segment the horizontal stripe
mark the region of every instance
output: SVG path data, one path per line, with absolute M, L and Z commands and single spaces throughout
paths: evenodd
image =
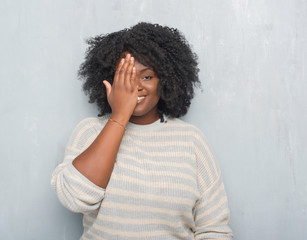
M 138 199 L 145 200 L 150 200 L 154 199 L 155 201 L 162 202 L 177 204 L 184 205 L 192 205 L 196 202 L 189 198 L 178 197 L 162 196 L 145 193 L 140 193 L 139 191 L 136 195 L 135 191 L 130 191 L 122 189 L 120 189 L 112 187 L 108 187 L 106 191 L 107 191 L 107 194 L 115 195 L 121 197 L 140 198 Z
M 123 161 L 118 164 L 119 166 L 123 168 L 137 173 L 141 175 L 148 176 L 148 175 L 155 176 L 165 177 L 166 176 L 174 178 L 178 178 L 179 180 L 184 179 L 191 181 L 195 181 L 195 176 L 192 176 L 183 172 L 180 172 L 176 171 L 176 172 L 156 170 L 150 170 L 127 164 Z
M 194 145 L 194 143 L 185 141 L 179 141 L 179 140 L 175 142 L 173 141 L 159 141 L 161 142 L 153 141 L 154 142 L 146 141 L 147 142 L 143 141 L 134 140 L 133 143 L 137 144 L 139 146 L 145 146 L 143 147 L 150 146 L 151 148 L 160 147 L 168 147 L 172 146 L 177 147 L 193 147 Z
M 85 233 L 87 234 L 93 237 L 94 238 L 91 238 L 92 239 L 99 240 L 97 239 L 102 240 L 109 240 L 104 238 L 99 234 L 99 235 L 90 230 L 89 230 Z M 85 240 L 89 239 L 89 238 L 85 237 L 87 236 L 82 236 L 81 240 Z M 91 227 L 91 226 L 84 224 L 83 225 L 84 227 L 90 229 Z
M 122 145 L 120 147 L 121 151 L 123 149 L 129 152 L 133 153 L 138 152 L 139 155 L 140 153 L 147 156 L 153 157 L 157 156 L 158 157 L 187 157 L 191 159 L 195 159 L 195 157 L 194 155 L 187 152 L 176 151 L 166 152 L 152 151 L 148 152 L 139 148 L 140 147 L 132 146 L 134 147 Z
M 140 239 L 138 238 L 143 238 L 163 236 L 174 235 L 179 237 L 182 238 L 186 237 L 188 235 L 187 232 L 179 233 L 180 232 L 175 232 L 164 230 L 144 231 L 134 231 L 136 232 L 130 231 L 125 231 L 116 229 L 106 228 L 108 227 L 94 225 L 93 228 L 102 232 L 105 232 L 111 235 L 116 236 L 126 237 L 135 238 Z
M 176 167 L 176 168 L 187 169 L 191 170 L 192 172 L 196 174 L 196 171 L 195 166 L 191 166 L 191 164 L 185 163 L 181 163 L 169 161 L 166 161 L 162 162 L 150 160 L 149 158 L 147 159 L 143 159 L 145 158 L 140 159 L 132 155 L 130 155 L 122 153 L 118 153 L 117 157 L 124 159 L 129 159 L 134 161 L 140 164 L 144 164 L 145 161 L 148 164 L 154 165 L 156 166 L 173 168 Z
M 224 210 L 217 215 L 212 218 L 212 219 L 205 221 L 202 222 L 202 225 L 209 226 L 213 225 L 213 224 L 217 225 L 221 225 L 221 219 L 227 219 L 227 220 L 229 224 L 229 217 L 228 219 L 229 214 L 229 210 L 230 209 L 226 208 Z
M 167 208 L 152 207 L 140 205 L 134 205 L 122 203 L 109 202 L 105 201 L 102 205 L 103 208 L 107 208 L 120 210 L 132 212 L 142 212 L 155 213 L 159 213 L 163 215 L 178 216 L 184 216 L 188 218 L 189 218 L 193 215 L 192 214 L 191 212 L 180 212 L 176 210 L 166 209 Z
M 215 206 L 209 209 L 206 209 L 203 213 L 196 216 L 196 221 L 199 221 L 199 219 L 203 219 L 201 218 L 209 216 L 212 212 L 213 212 L 219 208 L 225 203 L 227 203 L 227 198 L 225 197 L 223 197 L 219 202 L 215 204 Z
M 171 222 L 166 220 L 161 217 L 162 218 L 148 218 L 136 219 L 120 217 L 108 215 L 104 215 L 103 218 L 100 214 L 98 217 L 98 219 L 105 221 L 103 222 L 111 222 L 126 225 L 135 225 L 139 226 L 146 225 L 157 225 L 161 224 L 167 226 L 177 228 L 182 227 L 182 225 L 188 225 L 188 223 L 179 221 L 177 222 Z
M 171 137 L 169 136 L 175 137 L 174 139 L 175 141 L 176 137 L 184 137 L 191 136 L 196 138 L 197 139 L 201 140 L 201 142 L 205 142 L 199 137 L 198 136 L 199 134 L 194 131 L 186 130 L 188 131 L 177 131 L 179 130 L 170 131 L 168 128 L 167 131 L 159 131 L 158 133 L 156 132 L 144 132 L 130 131 L 129 134 L 138 136 L 143 137 L 154 137 L 158 135 L 162 140 L 164 136 L 165 137 Z
M 112 179 L 120 181 L 132 183 L 133 184 L 142 186 L 150 188 L 166 189 L 173 190 L 181 191 L 185 191 L 195 194 L 193 195 L 198 195 L 198 191 L 192 188 L 188 185 L 172 183 L 161 182 L 153 181 L 144 181 L 137 178 L 135 178 L 127 176 L 118 176 L 117 174 L 113 174 L 115 175 L 112 175 Z
M 200 208 L 200 209 L 205 207 L 205 206 L 210 204 L 213 200 L 216 200 L 216 198 L 221 192 L 224 196 L 223 192 L 224 190 L 224 185 L 222 184 L 220 184 L 218 189 L 207 199 L 200 204 L 199 204 L 198 208 Z
M 66 155 L 65 158 L 66 162 L 69 163 L 73 161 L 78 155 Z M 69 160 L 71 161 L 68 161 Z

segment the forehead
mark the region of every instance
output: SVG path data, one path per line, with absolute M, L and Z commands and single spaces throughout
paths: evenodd
M 136 59 L 135 60 L 135 65 L 136 71 L 146 70 L 151 71 L 149 70 L 154 71 L 153 68 L 147 65 L 145 65 L 140 62 Z M 129 51 L 125 51 L 121 54 L 121 58 L 124 58 L 128 55 L 126 54 L 130 54 L 134 57 L 136 57 L 132 55 L 134 54 L 131 54 Z
M 135 68 L 137 72 L 154 71 L 153 70 L 151 67 L 143 65 L 143 64 L 136 60 L 135 61 Z

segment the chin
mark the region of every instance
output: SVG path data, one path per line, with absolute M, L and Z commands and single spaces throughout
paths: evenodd
M 132 114 L 132 116 L 138 116 L 138 117 L 146 115 L 146 114 L 151 111 L 149 111 L 145 109 L 140 106 L 136 106 Z
M 137 111 L 136 111 L 132 113 L 132 116 L 137 117 L 147 116 L 146 115 L 146 113 Z
M 156 118 L 154 117 L 159 115 L 158 114 L 157 108 L 153 108 L 149 110 L 147 109 L 142 109 L 137 107 L 134 109 L 134 113 L 133 111 L 132 116 L 137 117 L 145 117 Z

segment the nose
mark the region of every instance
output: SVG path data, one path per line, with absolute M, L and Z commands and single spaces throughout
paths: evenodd
M 143 81 L 138 81 L 137 85 L 138 87 L 138 92 L 139 92 L 143 90 L 143 87 L 141 83 Z
M 142 79 L 138 76 L 136 76 L 136 83 L 138 87 L 138 91 L 142 91 L 143 87 L 142 83 L 143 85 L 143 83 Z

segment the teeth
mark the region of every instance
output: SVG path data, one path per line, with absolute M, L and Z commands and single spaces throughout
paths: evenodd
M 138 96 L 137 103 L 139 103 L 146 97 L 144 96 L 140 96 L 139 98 Z

